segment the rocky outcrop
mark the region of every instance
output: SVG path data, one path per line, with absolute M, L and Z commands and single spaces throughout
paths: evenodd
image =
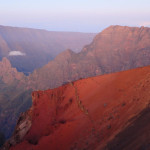
M 10 147 L 15 145 L 21 142 L 24 137 L 28 132 L 30 128 L 32 123 L 31 120 L 32 120 L 31 117 L 31 111 L 29 110 L 26 112 L 21 114 L 21 115 L 16 126 L 15 131 L 11 138 L 6 142 L 2 149 L 3 150 L 8 150 Z
M 132 133 L 135 138 L 125 141 L 121 139 L 119 145 L 124 145 L 123 149 L 127 149 L 130 144 L 130 149 L 134 149 L 135 144 L 137 150 L 145 145 L 144 141 L 148 141 L 150 138 L 149 134 L 145 134 L 147 130 L 147 127 L 149 123 L 148 119 L 145 120 L 144 118 L 142 122 L 136 121 L 142 116 L 149 113 L 149 107 L 150 102 L 149 98 L 150 94 L 150 67 L 145 67 L 127 71 L 89 78 L 79 80 L 75 82 L 71 82 L 56 89 L 44 91 L 37 91 L 32 93 L 33 104 L 27 116 L 21 116 L 20 120 L 26 120 L 26 118 L 31 118 L 31 128 L 28 124 L 25 131 L 22 135 L 19 143 L 10 147 L 10 150 L 18 150 L 22 149 L 26 150 L 30 149 L 37 150 L 45 149 L 62 150 L 78 149 L 101 150 L 106 148 L 109 149 L 114 149 L 112 144 L 107 145 L 111 141 L 120 133 L 124 130 L 133 126 L 139 130 L 146 131 L 140 134 L 135 129 Z M 17 130 L 20 129 L 18 133 L 22 132 L 21 123 L 18 123 Z M 138 122 L 137 127 L 134 121 Z M 140 135 L 143 135 L 140 141 Z M 130 142 L 125 145 L 124 142 Z M 14 135 L 17 135 L 15 130 Z M 145 130 L 142 128 L 145 127 Z
M 22 72 L 19 72 L 15 69 L 17 68 L 13 68 L 9 60 L 5 57 L 3 57 L 2 61 L 0 63 L 0 78 L 5 84 L 9 84 L 9 85 L 16 81 L 23 82 L 24 82 L 24 81 L 26 77 Z

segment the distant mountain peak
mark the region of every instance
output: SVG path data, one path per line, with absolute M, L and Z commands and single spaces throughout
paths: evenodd
M 131 27 L 125 26 L 116 25 L 112 25 L 108 27 L 101 32 L 101 34 L 106 34 L 118 31 L 118 32 L 122 31 L 131 30 Z
M 76 53 L 74 52 L 70 49 L 67 49 L 60 54 L 60 55 L 63 54 L 63 55 L 66 54 L 70 54 L 68 55 L 72 54 L 71 55 Z
M 64 51 L 57 56 L 56 56 L 55 60 L 66 59 L 67 57 L 67 59 L 72 57 L 72 56 L 76 54 L 76 53 L 69 49 L 68 49 Z
M 25 77 L 23 73 L 17 71 L 16 68 L 13 68 L 9 60 L 5 57 L 3 57 L 1 62 L 0 63 L 0 78 L 4 83 L 9 84 L 13 83 L 15 80 L 21 80 Z
M 132 27 L 126 26 L 116 25 L 112 25 L 108 27 L 101 32 L 101 34 L 103 34 L 115 32 L 122 32 L 126 33 L 127 32 L 140 31 L 144 29 L 145 29 L 145 30 L 150 28 L 142 26 L 140 27 Z
M 3 57 L 1 62 L 0 63 L 1 68 L 3 66 L 9 68 L 11 68 L 11 64 L 9 60 L 5 57 Z

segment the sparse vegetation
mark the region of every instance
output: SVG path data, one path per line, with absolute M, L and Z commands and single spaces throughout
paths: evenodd
M 122 102 L 122 106 L 125 106 L 126 105 L 125 101 L 123 104 Z
M 104 107 L 108 106 L 107 105 L 107 103 L 104 103 Z
M 107 129 L 111 129 L 111 124 L 109 124 L 108 126 L 107 124 Z
M 62 119 L 59 121 L 59 123 L 64 124 L 66 123 L 66 120 Z

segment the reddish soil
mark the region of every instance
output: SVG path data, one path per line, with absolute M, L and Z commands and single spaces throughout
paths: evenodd
M 30 110 L 31 112 L 32 124 L 30 129 L 21 142 L 13 147 L 9 148 L 12 150 L 70 150 L 80 149 L 92 150 L 94 149 L 99 150 L 104 149 L 111 140 L 113 140 L 116 135 L 132 124 L 137 116 L 145 109 L 149 106 L 150 98 L 150 67 L 145 67 L 127 71 L 79 80 L 75 82 L 71 83 L 52 90 L 42 91 L 37 91 L 32 93 L 33 99 L 33 105 Z M 110 146 L 106 148 L 111 149 Z

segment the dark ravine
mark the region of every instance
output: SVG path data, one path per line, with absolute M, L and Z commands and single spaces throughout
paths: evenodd
M 6 139 L 10 137 L 13 131 L 16 124 L 16 122 L 21 112 L 25 111 L 30 107 L 32 103 L 31 98 L 31 92 L 32 90 L 28 88 L 26 83 L 27 79 L 27 77 L 22 73 L 17 71 L 17 69 L 12 67 L 11 64 L 7 58 L 3 58 L 1 62 L 0 63 L 0 131 L 3 136 L 4 134 Z

